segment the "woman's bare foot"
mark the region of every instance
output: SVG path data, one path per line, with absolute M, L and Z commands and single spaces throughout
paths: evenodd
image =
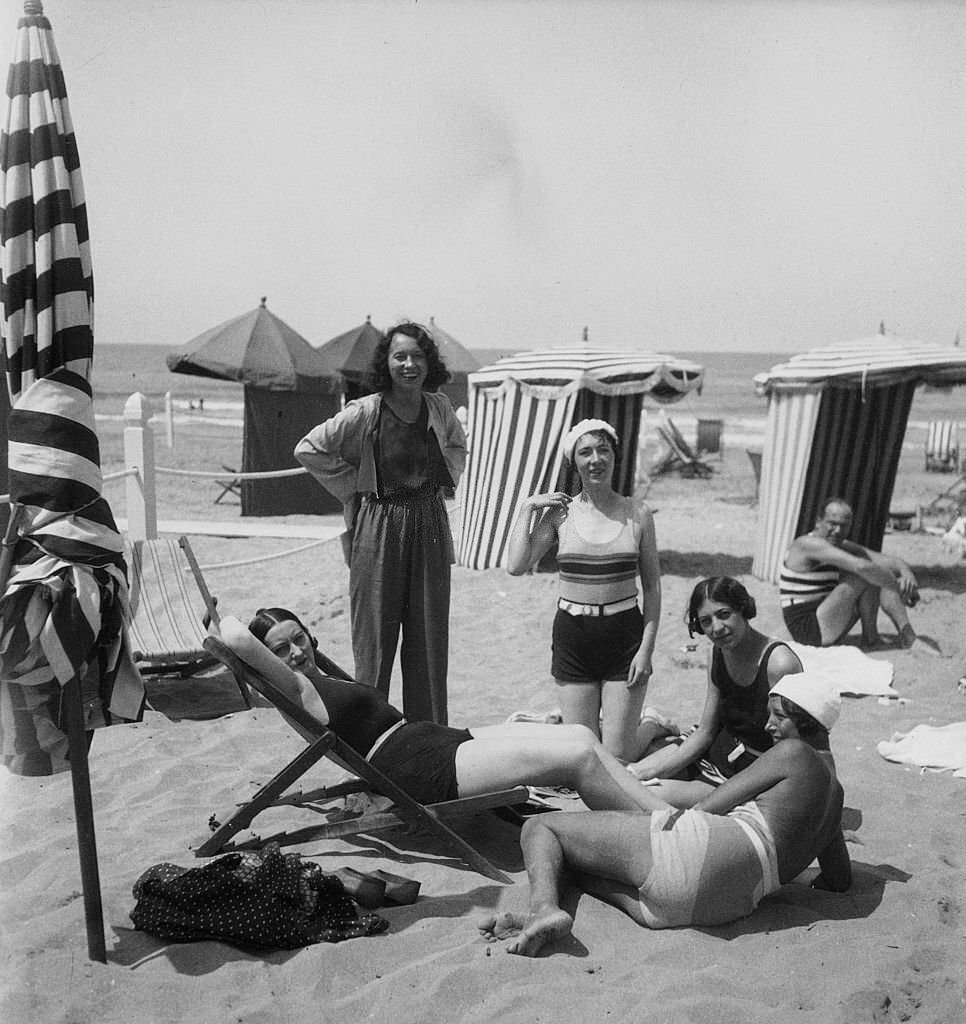
M 571 933 L 573 924 L 572 916 L 557 906 L 549 906 L 539 909 L 533 909 L 526 918 L 508 912 L 482 919 L 477 925 L 486 941 L 494 941 L 518 936 L 515 941 L 507 945 L 507 953 L 533 957 L 548 943 L 559 939 Z
M 519 934 L 526 922 L 522 916 L 507 912 L 495 915 L 488 915 L 478 921 L 478 929 L 483 937 L 489 942 L 497 941 L 513 937 Z
M 561 908 L 554 906 L 538 911 L 531 911 L 525 925 L 518 938 L 507 946 L 507 953 L 531 957 L 536 956 L 546 944 L 560 939 L 570 934 L 573 926 L 573 917 Z

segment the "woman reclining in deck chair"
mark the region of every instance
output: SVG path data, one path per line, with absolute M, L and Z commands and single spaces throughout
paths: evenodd
M 591 809 L 648 810 L 653 802 L 644 797 L 644 786 L 629 774 L 585 726 L 518 723 L 459 729 L 428 722 L 408 722 L 377 688 L 325 675 L 317 663 L 316 641 L 295 614 L 283 608 L 260 609 L 247 628 L 291 671 L 272 671 L 272 682 L 418 802 L 430 804 L 496 791 L 518 785 L 572 787 Z

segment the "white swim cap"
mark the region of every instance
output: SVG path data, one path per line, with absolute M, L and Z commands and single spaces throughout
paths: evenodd
M 827 730 L 831 730 L 839 716 L 841 704 L 838 687 L 829 676 L 814 671 L 787 675 L 771 688 L 770 695 L 779 695 L 790 700 L 813 718 Z
M 618 436 L 614 427 L 605 421 L 598 419 L 584 419 L 577 423 L 564 437 L 562 443 L 563 454 L 568 461 L 573 462 L 573 452 L 578 439 L 589 432 L 602 431 L 608 434 L 613 440 L 616 446 L 619 442 Z

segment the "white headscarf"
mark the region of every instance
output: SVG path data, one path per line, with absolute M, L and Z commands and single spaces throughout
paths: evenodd
M 619 443 L 618 435 L 614 427 L 605 421 L 598 419 L 584 419 L 577 423 L 564 437 L 562 443 L 563 454 L 568 461 L 573 462 L 573 452 L 579 438 L 588 433 L 599 431 L 605 432 L 613 439 L 615 446 Z

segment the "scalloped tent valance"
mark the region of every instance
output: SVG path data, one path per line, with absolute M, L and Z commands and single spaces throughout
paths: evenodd
M 608 396 L 648 394 L 661 403 L 677 402 L 690 392 L 701 392 L 705 370 L 698 363 L 659 353 L 599 348 L 584 346 L 552 348 L 518 353 L 482 368 L 470 375 L 471 386 L 486 388 L 497 386 L 509 379 L 523 385 L 546 389 L 543 394 L 550 396 L 555 388 L 560 394 L 581 389 Z

